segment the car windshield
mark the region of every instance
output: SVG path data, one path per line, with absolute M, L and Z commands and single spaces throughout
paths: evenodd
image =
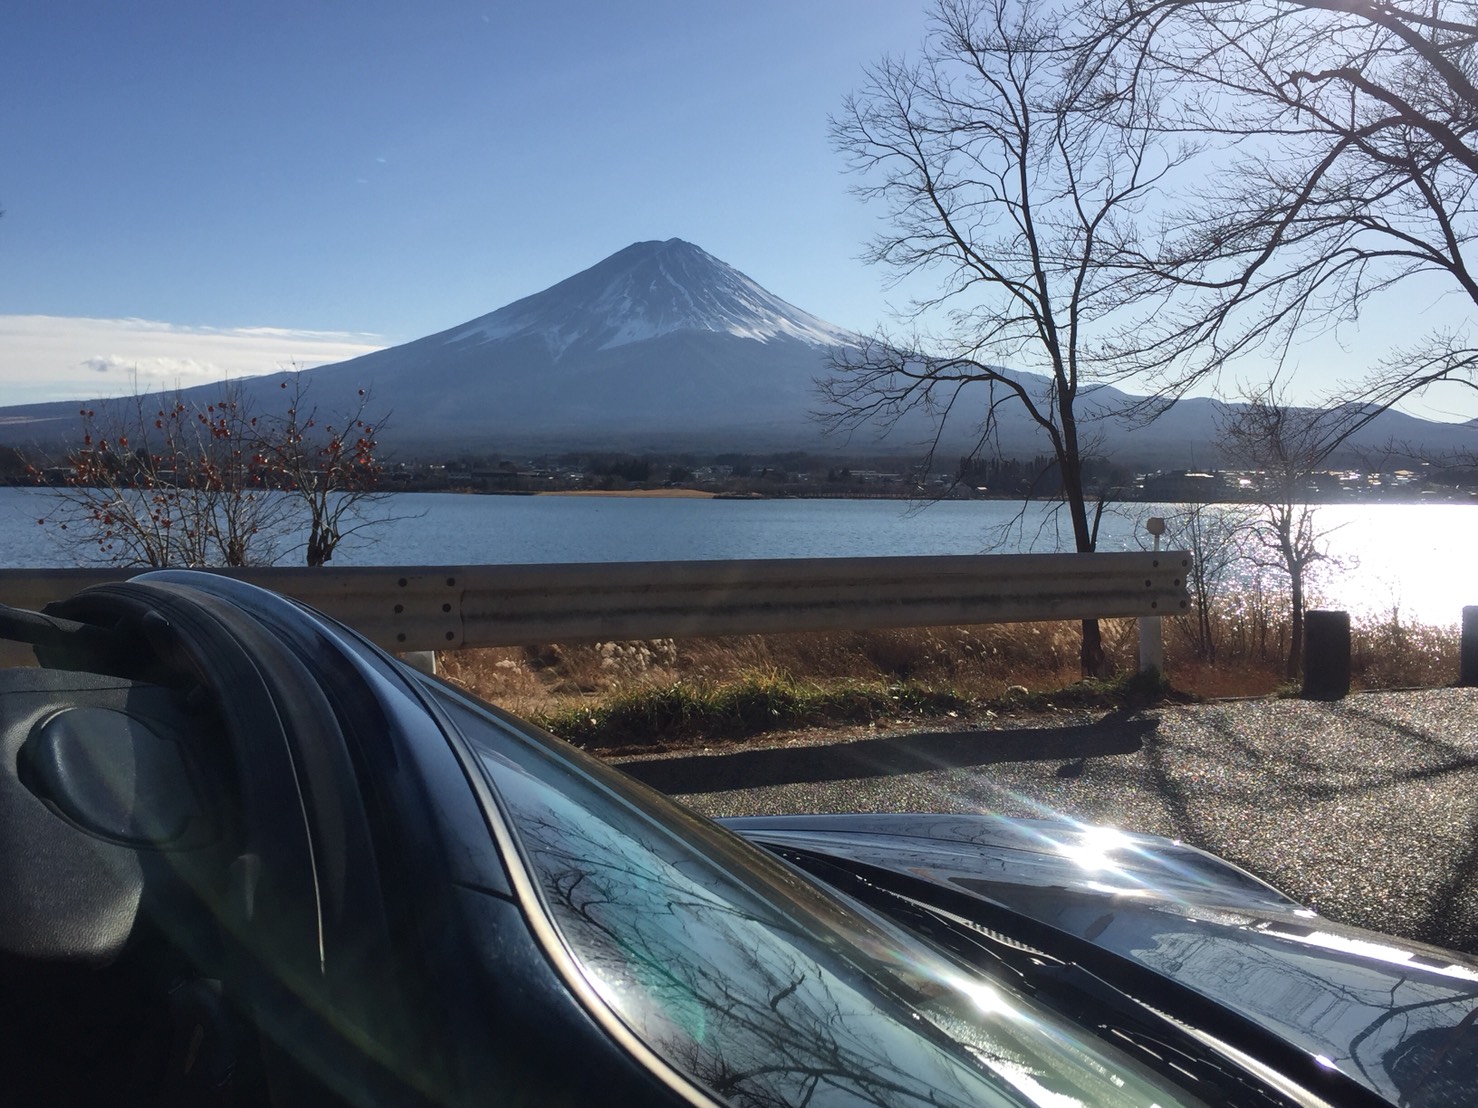
M 593 990 L 630 1031 L 677 1070 L 736 1105 L 790 1104 L 1139 1106 L 1195 1103 L 1092 1036 L 948 958 L 923 941 L 830 896 L 778 861 L 712 824 L 563 745 L 531 735 L 461 699 L 444 693 L 499 799 L 548 917 Z

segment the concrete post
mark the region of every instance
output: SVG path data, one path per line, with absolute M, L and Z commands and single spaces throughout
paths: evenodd
M 1340 699 L 1349 693 L 1351 680 L 1351 638 L 1349 613 L 1342 611 L 1311 610 L 1305 614 L 1304 678 L 1303 697 L 1311 699 Z
M 1139 646 L 1139 673 L 1144 674 L 1154 671 L 1163 675 L 1163 642 L 1162 621 L 1161 617 L 1143 617 L 1138 620 Z
M 1463 686 L 1478 686 L 1478 606 L 1465 606 L 1462 611 L 1461 642 L 1460 647 L 1459 684 Z

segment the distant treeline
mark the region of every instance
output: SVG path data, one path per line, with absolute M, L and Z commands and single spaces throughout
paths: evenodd
M 531 494 L 544 491 L 623 490 L 690 488 L 722 495 L 895 498 L 1054 498 L 1062 486 L 1055 458 L 1045 454 L 1031 458 L 957 457 L 952 468 L 897 454 L 822 455 L 799 451 L 762 454 L 727 452 L 713 454 L 573 451 L 529 457 L 507 457 L 491 453 L 461 453 L 444 457 L 386 458 L 382 479 L 386 490 Z M 1084 459 L 1085 484 L 1092 494 L 1115 500 L 1198 502 L 1256 499 L 1256 476 L 1226 471 L 1181 470 L 1138 472 L 1133 466 L 1107 458 Z M 1312 475 L 1305 497 L 1310 501 L 1344 499 L 1354 495 L 1407 499 L 1464 497 L 1478 493 L 1478 465 L 1434 465 L 1383 474 L 1334 471 Z M 37 479 L 22 451 L 0 445 L 0 484 L 31 485 Z M 59 483 L 65 466 L 48 470 L 50 483 Z

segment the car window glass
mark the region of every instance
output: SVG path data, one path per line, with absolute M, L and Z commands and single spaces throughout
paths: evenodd
M 631 1029 L 673 1065 L 735 1104 L 1028 1104 L 1117 1106 L 1186 1103 L 1100 1043 L 984 981 L 888 924 L 850 915 L 784 866 L 678 807 L 666 823 L 652 798 L 598 781 L 534 741 L 478 745 L 481 760 L 509 816 L 552 919 L 597 992 Z

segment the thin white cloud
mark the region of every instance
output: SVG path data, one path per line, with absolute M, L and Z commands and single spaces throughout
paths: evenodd
M 310 331 L 268 327 L 214 328 L 184 326 L 148 320 L 0 314 L 0 406 L 58 400 L 88 399 L 128 393 L 136 387 L 187 386 L 230 378 L 234 379 L 291 368 L 308 368 L 346 360 L 384 347 L 384 340 L 374 334 Z

